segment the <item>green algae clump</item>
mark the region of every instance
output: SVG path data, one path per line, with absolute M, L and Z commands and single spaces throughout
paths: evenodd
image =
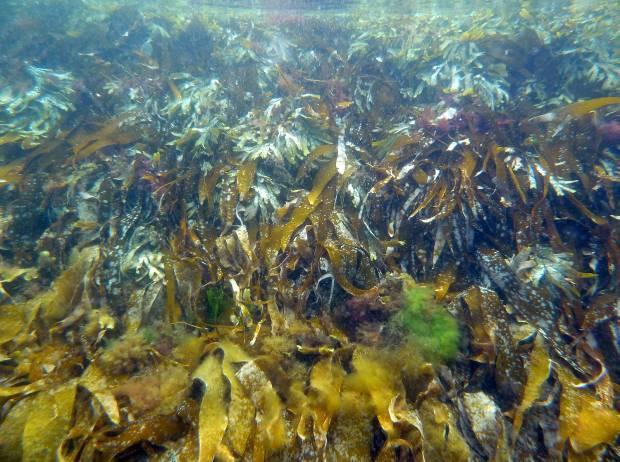
M 434 362 L 445 362 L 454 359 L 458 351 L 459 340 L 460 336 L 457 320 L 439 303 L 435 300 L 432 287 L 417 284 L 405 287 L 403 291 L 402 309 L 391 319 L 391 330 L 402 336 L 423 355 L 425 359 Z
M 226 292 L 222 287 L 216 286 L 218 287 L 207 287 L 205 298 L 206 304 L 206 311 L 207 321 L 214 324 L 224 312 L 224 311 L 230 307 L 232 301 Z

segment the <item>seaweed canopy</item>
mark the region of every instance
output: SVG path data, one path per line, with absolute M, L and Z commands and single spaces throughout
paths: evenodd
M 602 443 L 611 443 L 620 431 L 620 416 L 610 400 L 612 383 L 607 376 L 595 384 L 593 391 L 583 387 L 563 365 L 557 365 L 552 368 L 552 363 L 541 342 L 537 340 L 531 353 L 527 382 L 524 390 L 522 402 L 516 410 L 513 432 L 513 441 L 517 437 L 522 425 L 524 413 L 541 401 L 550 390 L 543 385 L 552 377 L 559 386 L 559 390 L 554 393 L 559 396 L 559 425 L 556 445 L 559 450 L 566 446 L 571 457 L 595 460 L 600 456 Z M 579 428 L 587 428 L 587 431 L 580 431 Z M 606 397 L 601 400 L 598 396 Z
M 586 12 L 577 7 L 468 14 L 397 15 L 361 6 L 327 15 L 285 16 L 275 22 L 238 8 L 232 17 L 201 2 L 192 2 L 192 19 L 187 21 L 187 2 L 81 2 L 88 8 L 25 1 L 4 26 L 0 74 L 0 452 L 5 460 L 107 461 L 112 460 L 327 460 L 331 461 L 512 460 L 567 458 L 572 460 L 617 459 L 618 412 L 614 407 L 620 379 L 617 315 L 620 259 L 618 132 L 618 61 L 620 4 L 589 5 Z
M 257 337 L 254 347 L 242 347 L 243 335 L 228 335 L 215 342 L 207 337 L 179 336 L 172 354 L 164 357 L 161 350 L 163 341 L 143 332 L 137 335 L 126 335 L 107 347 L 98 360 L 90 364 L 81 376 L 72 378 L 66 364 L 57 363 L 58 372 L 70 377 L 61 382 L 45 379 L 45 386 L 14 387 L 3 391 L 3 396 L 22 397 L 2 425 L 5 454 L 11 459 L 34 456 L 44 460 L 53 460 L 48 448 L 59 447 L 62 457 L 69 460 L 76 457 L 105 460 L 124 454 L 132 447 L 164 444 L 171 450 L 202 460 L 248 456 L 255 460 L 285 460 L 297 453 L 344 460 L 354 455 L 362 460 L 420 457 L 433 454 L 453 460 L 469 460 L 467 447 L 458 435 L 454 413 L 436 398 L 441 391 L 433 380 L 432 369 L 413 355 L 397 350 L 379 352 L 363 347 L 349 348 L 309 359 L 313 365 L 309 368 L 289 354 L 297 347 L 290 337 L 278 339 L 268 334 Z M 448 441 L 436 446 L 428 438 L 435 434 L 450 434 Z M 54 432 L 45 432 L 45 439 L 28 436 L 53 423 Z M 297 325 L 297 333 L 311 333 L 311 326 Z M 383 441 L 379 448 L 373 447 L 372 440 Z M 137 421 L 127 420 L 129 412 Z M 378 419 L 379 429 L 372 423 Z

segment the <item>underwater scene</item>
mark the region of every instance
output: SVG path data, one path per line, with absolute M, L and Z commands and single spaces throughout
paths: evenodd
M 620 462 L 620 1 L 468 1 L 240 0 L 4 0 L 0 7 L 0 461 L 359 462 L 543 461 Z

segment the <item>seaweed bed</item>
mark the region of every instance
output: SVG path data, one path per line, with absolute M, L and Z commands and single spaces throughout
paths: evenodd
M 198 1 L 62 1 L 4 2 L 0 33 L 0 459 L 4 461 L 213 460 L 439 461 L 620 460 L 620 356 L 618 319 L 620 284 L 620 158 L 620 2 L 536 8 L 525 2 L 500 14 L 482 8 L 470 14 L 390 14 L 390 9 L 368 11 L 356 4 L 324 14 L 306 10 L 221 10 Z

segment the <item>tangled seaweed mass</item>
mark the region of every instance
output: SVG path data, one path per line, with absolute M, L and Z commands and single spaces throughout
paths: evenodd
M 471 13 L 376 10 L 353 4 L 329 11 L 222 9 L 197 1 L 4 1 L 0 26 L 0 460 L 29 461 L 605 461 L 620 460 L 620 350 L 618 313 L 620 306 L 620 37 L 618 1 L 586 6 L 518 3 L 499 13 L 483 7 Z

